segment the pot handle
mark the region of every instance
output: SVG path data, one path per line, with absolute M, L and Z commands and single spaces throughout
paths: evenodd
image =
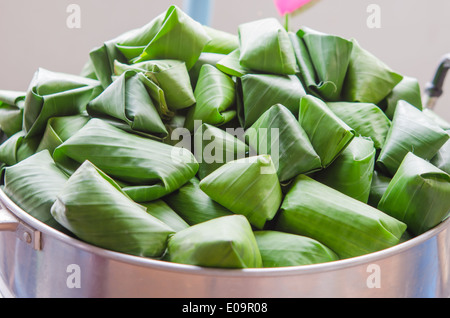
M 450 52 L 442 57 L 440 62 L 435 72 L 433 79 L 427 85 L 425 89 L 424 107 L 432 110 L 435 106 L 438 98 L 443 94 L 443 87 L 447 73 L 450 68 Z
M 0 231 L 8 231 L 15 232 L 17 229 L 19 225 L 19 220 L 1 204 L 0 205 Z

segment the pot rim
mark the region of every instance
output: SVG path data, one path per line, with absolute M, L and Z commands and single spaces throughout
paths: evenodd
M 286 267 L 266 268 L 226 269 L 201 267 L 199 266 L 175 263 L 167 261 L 132 255 L 113 251 L 98 247 L 69 236 L 49 226 L 38 220 L 23 210 L 16 204 L 0 188 L 0 202 L 21 221 L 50 237 L 97 256 L 124 263 L 136 266 L 150 268 L 156 270 L 176 272 L 186 274 L 221 277 L 247 277 L 303 275 L 340 270 L 350 267 L 372 264 L 376 264 L 377 261 L 397 255 L 407 251 L 435 237 L 443 231 L 450 228 L 450 216 L 432 229 L 420 235 L 386 249 L 371 253 L 351 258 L 324 263 Z

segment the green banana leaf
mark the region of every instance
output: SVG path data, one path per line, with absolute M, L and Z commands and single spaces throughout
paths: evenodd
M 349 145 L 343 151 L 329 167 L 314 174 L 313 178 L 318 181 L 364 203 L 367 203 L 370 193 L 375 163 L 376 150 L 372 140 L 362 137 L 355 137 Z
M 114 65 L 115 75 L 121 75 L 125 72 L 131 70 L 142 73 L 156 84 L 163 90 L 168 107 L 173 111 L 187 108 L 191 106 L 195 103 L 195 99 L 189 73 L 184 62 L 176 60 L 152 60 L 130 65 L 121 63 L 115 60 Z
M 221 205 L 214 201 L 200 189 L 200 182 L 198 178 L 194 177 L 181 187 L 170 194 L 162 198 L 168 205 L 190 225 L 193 225 L 207 221 L 223 216 L 232 215 L 233 213 Z
M 42 138 L 37 148 L 36 153 L 46 149 L 52 154 L 55 149 L 79 130 L 88 122 L 90 118 L 84 115 L 76 115 L 72 116 L 57 117 L 51 118 L 47 121 L 47 125 Z
M 107 249 L 128 254 L 156 258 L 161 257 L 166 250 L 168 237 L 174 233 L 173 229 L 147 212 L 145 208 L 131 200 L 112 179 L 88 161 L 85 161 L 69 179 L 61 189 L 54 204 L 51 208 L 51 214 L 58 222 L 82 240 L 93 245 Z
M 326 103 L 318 98 L 311 95 L 307 95 L 301 99 L 298 118 L 301 126 L 306 132 L 315 150 L 321 159 L 323 169 L 327 168 L 350 143 L 355 137 L 355 130 L 349 126 L 330 110 Z
M 226 55 L 224 54 L 203 52 L 200 56 L 196 63 L 194 65 L 189 71 L 189 75 L 192 87 L 195 89 L 195 88 L 197 84 L 200 72 L 203 65 L 208 64 L 212 66 L 216 66 L 219 61 L 223 59 Z
M 194 125 L 195 121 L 201 121 L 201 123 L 205 123 L 216 126 L 221 126 L 236 117 L 236 109 L 235 111 L 236 97 L 235 84 L 229 76 L 219 70 L 214 66 L 207 64 L 202 66 L 194 93 L 197 102 L 194 106 L 190 108 L 186 116 L 185 126 L 190 132 L 194 132 Z
M 389 185 L 378 205 L 378 209 L 402 221 L 408 225 L 408 231 L 414 235 L 420 235 L 434 227 L 446 218 L 450 212 L 450 175 L 434 166 L 427 161 L 417 156 L 410 152 L 405 157 Z
M 282 199 L 282 193 L 276 169 L 269 155 L 259 155 L 228 162 L 210 174 L 200 181 L 200 188 L 215 201 L 222 205 L 226 208 L 235 213 L 245 215 L 251 224 L 258 229 L 263 229 L 267 221 L 272 220 L 278 212 Z
M 240 62 L 240 51 L 241 50 L 237 49 L 232 52 L 226 55 L 216 63 L 216 67 L 223 72 L 231 76 L 241 77 L 246 74 L 253 73 L 254 73 L 254 71 L 242 66 Z
M 89 102 L 86 109 L 90 116 L 98 118 L 110 119 L 118 125 L 126 125 L 134 131 L 145 133 L 161 138 L 167 137 L 168 133 L 164 123 L 147 90 L 145 85 L 141 79 L 143 74 L 130 70 L 121 75 L 97 97 Z
M 430 162 L 438 168 L 444 171 L 449 174 L 450 174 L 450 140 L 449 140 L 441 147 L 437 153 L 432 159 Z M 450 130 L 446 132 L 450 135 Z
M 184 221 L 175 211 L 171 209 L 169 205 L 162 200 L 161 199 L 150 202 L 140 204 L 147 209 L 148 213 L 161 221 L 166 224 L 175 231 L 177 232 L 184 229 L 188 228 L 189 224 Z
M 407 227 L 404 223 L 360 201 L 356 200 L 304 175 L 297 177 L 282 203 L 275 230 L 309 237 L 320 242 L 335 252 L 341 260 L 359 256 L 382 250 L 398 244 Z
M 122 63 L 130 64 L 137 63 L 149 60 L 156 60 L 167 59 L 184 61 L 188 70 L 194 65 L 207 43 L 211 40 L 202 25 L 195 21 L 184 13 L 181 9 L 176 6 L 170 6 L 167 10 L 142 27 L 126 32 L 111 40 L 104 42 L 102 45 L 91 50 L 90 54 L 90 58 L 97 77 L 105 88 L 111 84 L 113 80 L 114 68 L 114 61 L 116 60 Z
M 301 126 L 295 116 L 283 105 L 279 104 L 273 106 L 262 115 L 245 133 L 246 142 L 251 148 L 255 149 L 257 154 L 266 154 L 270 155 L 277 171 L 278 178 L 282 182 L 288 181 L 298 175 L 312 172 L 322 169 L 321 160 L 312 145 L 307 134 Z
M 235 50 L 239 48 L 239 37 L 236 35 L 204 25 L 203 27 L 211 40 L 207 42 L 203 50 L 203 52 L 223 54 L 228 54 Z
M 288 32 L 289 37 L 293 46 L 294 51 L 299 69 L 297 76 L 299 77 L 303 85 L 308 92 L 310 94 L 320 98 L 320 96 L 316 90 L 314 89 L 317 85 L 317 75 L 315 71 L 314 66 L 311 59 L 310 53 L 309 53 L 305 43 L 296 33 L 292 32 Z M 322 83 L 325 87 L 329 85 L 331 86 L 334 84 L 328 83 Z
M 248 129 L 262 114 L 275 104 L 281 104 L 287 107 L 297 118 L 300 101 L 306 94 L 301 82 L 297 76 L 287 76 L 268 74 L 247 74 L 237 80 L 237 95 L 238 93 L 237 104 L 238 114 L 241 125 L 244 129 Z
M 246 218 L 241 215 L 231 215 L 222 217 L 192 226 L 189 228 L 178 232 L 171 236 L 168 243 L 168 260 L 172 262 L 214 268 L 258 268 L 262 267 L 262 261 L 258 246 L 250 225 Z
M 6 166 L 10 166 L 14 165 L 31 156 L 35 153 L 39 145 L 40 137 L 28 137 L 25 132 L 22 130 L 10 137 L 0 145 L 0 162 L 5 164 Z
M 3 131 L 7 137 L 10 137 L 16 133 L 22 130 L 23 121 L 23 117 L 24 101 L 26 93 L 24 92 L 12 91 L 8 91 L 0 90 L 0 131 Z
M 52 206 L 56 200 L 58 194 L 68 180 L 68 176 L 61 170 L 57 166 L 48 151 L 44 150 L 31 156 L 17 164 L 4 168 L 4 191 L 6 195 L 27 213 L 42 222 L 55 229 L 65 232 L 63 227 L 54 219 L 50 212 Z
M 381 173 L 377 170 L 374 170 L 370 192 L 368 203 L 371 206 L 377 208 L 379 203 L 387 188 L 392 178 L 386 176 Z
M 266 18 L 250 22 L 239 25 L 238 30 L 239 38 L 240 60 L 240 64 L 245 67 L 258 72 L 286 75 L 294 75 L 298 70 L 295 54 L 288 33 L 276 18 Z
M 331 102 L 326 104 L 335 114 L 349 126 L 354 129 L 356 134 L 362 136 L 370 138 L 373 140 L 376 149 L 381 149 L 385 142 L 386 138 L 391 126 L 391 121 L 377 105 L 370 103 L 335 102 Z
M 83 77 L 68 74 L 53 72 L 40 68 L 35 74 L 26 96 L 24 108 L 24 118 L 23 127 L 28 136 L 32 137 L 43 134 L 49 119 L 53 117 L 68 116 L 85 113 L 87 103 L 101 93 L 102 89 L 100 82 Z
M 86 159 L 121 184 L 123 190 L 134 200 L 140 203 L 156 200 L 179 188 L 194 176 L 198 170 L 198 165 L 192 153 L 185 149 L 171 146 L 167 144 L 126 132 L 94 117 L 81 130 L 55 149 L 53 156 L 56 162 L 68 172 L 73 173 Z
M 342 93 L 343 101 L 369 103 L 378 104 L 385 99 L 402 80 L 403 76 L 391 70 L 386 64 L 371 53 L 361 47 L 356 40 L 352 40 L 353 44 L 353 49 Z
M 324 263 L 328 262 L 337 261 L 339 258 L 334 252 L 320 242 L 307 237 L 293 234 L 270 230 L 264 231 L 255 231 L 254 233 L 263 262 L 263 267 L 268 268 L 299 266 Z
M 403 100 L 407 102 L 420 110 L 423 110 L 422 102 L 421 89 L 417 79 L 412 77 L 404 76 L 402 81 L 398 84 L 386 98 L 384 102 L 386 106 L 385 112 L 388 117 L 392 120 L 395 112 L 395 109 L 399 100 Z
M 417 108 L 402 100 L 400 100 L 397 105 L 392 124 L 383 147 L 377 160 L 377 165 L 385 175 L 393 176 L 408 152 L 412 152 L 423 159 L 430 160 L 434 157 L 440 148 L 446 143 L 449 138 L 448 134 L 434 122 L 425 115 Z
M 306 73 L 304 79 L 307 84 L 308 89 L 313 91 L 327 101 L 337 101 L 341 99 L 341 94 L 344 82 L 351 58 L 353 46 L 353 42 L 338 36 L 319 32 L 303 26 L 297 33 L 300 41 L 304 41 L 305 47 L 309 54 L 304 54 L 304 49 L 302 49 L 301 44 L 297 43 L 300 55 L 297 53 L 297 59 L 307 58 L 304 62 L 307 66 L 311 61 L 318 79 L 312 82 L 314 78 L 312 73 Z M 301 69 L 306 70 L 303 66 Z
M 232 161 L 246 157 L 249 152 L 249 148 L 247 144 L 238 138 L 239 136 L 231 134 L 224 130 L 208 124 L 204 124 L 196 130 L 194 136 L 194 154 L 196 159 L 199 164 L 198 177 L 202 179 L 226 163 Z

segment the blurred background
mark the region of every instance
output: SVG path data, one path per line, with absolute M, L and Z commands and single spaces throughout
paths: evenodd
M 26 91 L 35 71 L 40 67 L 53 71 L 79 74 L 88 57 L 90 50 L 123 33 L 146 24 L 173 4 L 178 6 L 206 24 L 218 29 L 236 34 L 239 24 L 267 17 L 275 17 L 283 22 L 272 0 L 126 0 L 0 0 L 0 89 Z M 393 69 L 401 74 L 417 78 L 421 84 L 423 89 L 433 76 L 442 56 L 450 52 L 450 1 L 446 0 L 421 1 L 416 0 L 320 0 L 317 4 L 291 18 L 290 27 L 294 31 L 304 25 L 322 32 L 335 34 L 347 38 L 355 38 L 366 49 L 378 57 Z M 434 111 L 450 122 L 450 78 L 445 83 L 443 96 L 439 100 Z M 72 4 L 76 4 L 80 9 L 80 28 L 68 28 L 67 20 L 71 13 L 66 10 Z M 372 3 L 380 9 L 380 26 L 372 29 L 366 24 L 372 13 L 367 10 Z

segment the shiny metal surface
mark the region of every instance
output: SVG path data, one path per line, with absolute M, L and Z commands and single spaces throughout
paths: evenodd
M 12 214 L 29 227 L 39 232 L 41 247 L 38 251 L 28 242 L 20 238 L 15 230 L 0 231 L 0 281 L 4 282 L 0 287 L 7 290 L 0 291 L 6 297 L 108 298 L 113 297 L 196 298 L 215 297 L 238 298 L 293 298 L 306 297 L 315 298 L 332 297 L 373 298 L 382 297 L 399 298 L 450 297 L 450 219 L 423 235 L 383 251 L 355 258 L 330 263 L 288 268 L 233 270 L 207 269 L 193 266 L 169 263 L 112 252 L 89 245 L 54 230 L 37 221 L 15 205 L 4 193 L 0 191 L 0 202 L 6 209 L 0 210 L 0 215 Z

